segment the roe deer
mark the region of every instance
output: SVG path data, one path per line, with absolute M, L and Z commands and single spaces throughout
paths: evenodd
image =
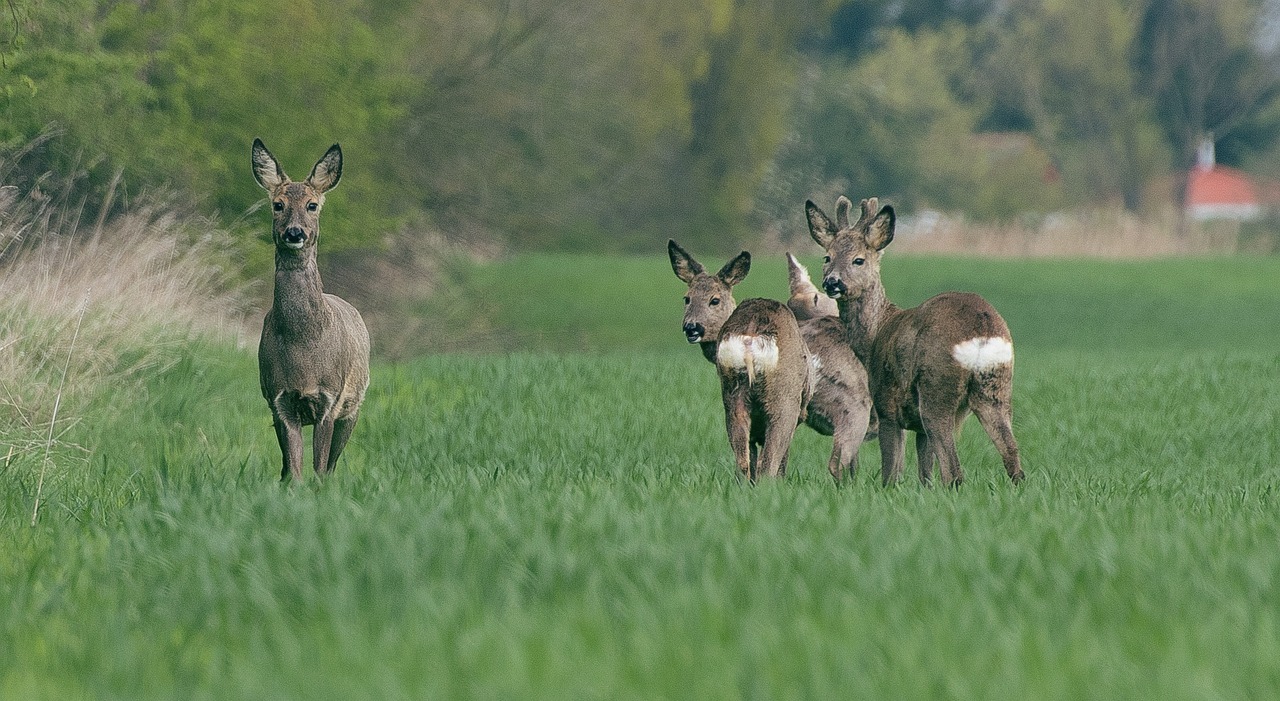
M 851 201 L 841 195 L 837 203 L 835 224 L 812 201 L 806 201 L 806 214 L 812 238 L 826 250 L 822 288 L 836 300 L 854 352 L 868 370 L 872 397 L 879 421 L 882 479 L 886 485 L 899 479 L 902 471 L 904 430 L 915 431 L 920 480 L 929 485 L 936 459 L 945 485 L 958 486 L 964 481 L 954 440 L 968 412 L 973 411 L 1001 455 L 1009 477 L 1017 484 L 1024 477 L 1011 425 L 1013 346 L 1008 326 L 996 310 L 979 295 L 951 291 L 932 297 L 913 309 L 900 309 L 889 301 L 881 281 L 879 256 L 894 238 L 895 214 L 891 205 L 877 211 L 878 199 L 863 200 L 861 216 L 852 226 L 848 222 Z
M 369 381 L 369 334 L 359 312 L 347 302 L 323 291 L 317 264 L 318 220 L 326 192 L 337 186 L 342 170 L 342 152 L 336 143 L 317 162 L 305 182 L 293 183 L 259 139 L 253 140 L 252 165 L 255 179 L 269 193 L 273 214 L 272 236 L 275 249 L 274 302 L 265 317 L 259 349 L 260 388 L 270 407 L 283 459 L 281 479 L 302 480 L 303 425 L 313 425 L 313 465 L 318 476 L 332 472 L 355 426 Z
M 783 304 L 770 299 L 754 298 L 743 301 L 724 322 L 716 349 L 716 364 L 720 378 L 728 439 L 741 475 L 754 482 L 761 476 L 784 477 L 790 445 L 797 425 L 803 418 L 811 393 L 811 375 L 810 358 L 794 316 Z
M 837 302 L 820 290 L 812 283 L 807 270 L 789 251 L 786 255 L 788 264 L 790 296 L 787 302 L 788 307 L 800 322 L 811 319 L 827 317 L 838 317 L 839 313 Z
M 798 319 L 800 335 L 810 356 L 811 394 L 803 415 L 805 423 L 822 435 L 834 436 L 833 448 L 828 467 L 834 479 L 841 480 L 845 472 L 856 473 L 858 450 L 863 439 L 874 437 L 874 428 L 867 426 L 873 417 L 865 370 L 849 348 L 843 325 L 834 317 Z M 708 274 L 704 267 L 674 241 L 669 241 L 668 252 L 676 276 L 687 284 L 683 329 L 689 343 L 699 343 L 707 360 L 716 363 L 717 343 L 721 338 L 723 325 L 737 307 L 731 289 L 746 276 L 750 267 L 750 253 L 742 252 L 715 274 Z M 780 471 L 785 473 L 785 460 Z

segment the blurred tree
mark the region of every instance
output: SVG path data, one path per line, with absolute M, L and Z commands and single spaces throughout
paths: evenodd
M 1140 25 L 1134 52 L 1134 64 L 1142 75 L 1141 90 L 1154 101 L 1156 118 L 1172 148 L 1175 177 L 1174 201 L 1184 209 L 1189 171 L 1194 164 L 1199 143 L 1206 138 L 1224 141 L 1223 157 L 1239 161 L 1249 151 L 1263 151 L 1280 133 L 1280 117 L 1274 109 L 1280 92 L 1276 42 L 1259 34 L 1265 3 L 1260 0 L 1145 0 L 1141 5 Z
M 798 203 L 811 196 L 830 201 L 839 193 L 858 198 L 873 195 L 888 197 L 907 210 L 924 207 L 963 211 L 981 219 L 1009 219 L 1029 210 L 1044 210 L 1058 205 L 1057 188 L 1044 182 L 1045 154 L 1021 143 L 1015 149 L 997 149 L 975 134 L 980 109 L 959 100 L 951 87 L 958 67 L 967 66 L 969 28 L 953 23 L 941 30 L 890 31 L 879 48 L 851 65 L 835 58 L 806 72 L 797 90 L 795 127 L 781 149 L 759 198 L 758 215 L 787 241 L 794 235 Z
M 1138 210 L 1146 182 L 1167 165 L 1166 149 L 1148 99 L 1137 88 L 1138 79 L 1129 60 L 1138 25 L 1138 14 L 1129 2 L 1110 0 L 1011 0 L 999 16 L 985 27 L 991 47 L 985 54 L 983 72 L 1001 101 L 1018 105 L 1033 126 L 1037 139 L 1053 153 L 1066 182 L 1074 186 L 1076 198 L 1094 201 L 1119 200 L 1128 210 Z
M 404 28 L 412 46 L 453 46 L 452 52 L 417 52 L 408 66 L 415 78 L 401 140 L 406 175 L 439 225 L 451 231 L 472 228 L 505 231 L 514 245 L 649 250 L 653 241 L 673 235 L 725 249 L 750 236 L 744 225 L 754 191 L 781 135 L 787 112 L 785 85 L 794 70 L 793 49 L 799 32 L 823 12 L 785 3 L 740 3 L 729 0 L 648 0 L 623 5 L 547 0 L 444 1 L 418 5 L 416 18 Z
M 923 30 L 937 30 L 949 25 L 974 25 L 982 21 L 1002 5 L 1001 0 L 839 0 L 824 31 L 809 35 L 804 44 L 827 55 L 839 55 L 849 59 L 856 59 L 878 48 L 889 32 L 898 29 L 913 33 Z

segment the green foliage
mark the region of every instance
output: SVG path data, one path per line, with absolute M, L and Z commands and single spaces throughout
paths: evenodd
M 963 212 L 982 220 L 1010 220 L 1027 211 L 1048 212 L 1064 204 L 1063 188 L 1046 174 L 1053 172 L 1049 157 L 1031 138 L 978 134 L 979 106 L 959 97 L 958 75 L 969 62 L 971 33 L 955 24 L 941 30 L 911 34 L 901 31 L 888 32 L 876 51 L 851 64 L 830 59 L 809 70 L 799 88 L 794 130 L 780 150 L 770 180 L 760 197 L 759 212 L 768 222 L 794 221 L 797 203 L 814 196 L 830 198 L 837 194 L 886 196 L 908 211 L 923 207 Z
M 804 3 L 655 0 L 607 4 L 573 0 L 303 0 L 296 2 L 173 0 L 68 0 L 11 4 L 16 39 L 0 40 L 0 144 L 18 147 L 53 128 L 63 136 L 35 150 L 9 179 L 32 186 L 48 173 L 74 173 L 79 185 L 66 199 L 119 210 L 140 192 L 165 186 L 229 220 L 243 217 L 263 197 L 247 172 L 247 144 L 261 136 L 296 178 L 334 141 L 343 143 L 348 163 L 326 219 L 327 250 L 378 249 L 404 230 L 427 228 L 460 240 L 495 239 L 519 249 L 644 251 L 672 235 L 723 254 L 780 227 L 797 201 L 840 191 L 891 197 L 906 210 L 930 206 L 991 220 L 1118 200 L 1134 210 L 1149 182 L 1185 160 L 1188 140 L 1217 129 L 1226 157 L 1242 162 L 1280 131 L 1274 99 L 1277 83 L 1265 45 L 1251 40 L 1260 21 L 1258 0 L 1151 2 L 1089 1 L 1087 8 L 1051 0 L 816 0 Z M 1024 132 L 1016 150 L 992 145 L 986 131 Z M 120 197 L 99 199 L 118 180 Z
M 1076 186 L 1076 198 L 1102 201 L 1119 196 L 1128 210 L 1137 210 L 1142 194 L 1151 177 L 1167 168 L 1167 145 L 1161 140 L 1151 107 L 1138 89 L 1140 78 L 1129 65 L 1137 28 L 1135 13 L 1123 4 L 1105 0 L 1092 0 L 1087 10 L 1076 4 L 1049 2 L 1023 3 L 999 30 L 1002 48 L 995 53 L 992 63 L 1016 94 L 1035 125 L 1036 134 L 1059 157 L 1065 179 Z
M 99 185 L 111 169 L 122 168 L 127 181 L 139 185 L 166 183 L 234 217 L 262 198 L 248 171 L 248 143 L 260 134 L 295 177 L 302 178 L 332 141 L 342 141 L 352 156 L 328 222 L 344 235 L 334 237 L 333 246 L 370 244 L 402 214 L 379 180 L 378 142 L 401 111 L 394 99 L 400 77 L 385 65 L 376 27 L 360 20 L 360 3 L 342 0 L 278 3 L 241 2 L 213 3 L 165 0 L 144 5 L 132 2 L 39 5 L 36 12 L 38 20 L 30 47 L 15 58 L 14 70 L 30 77 L 37 90 L 6 96 L 4 134 L 7 143 L 22 143 L 52 122 L 65 133 L 65 141 L 44 160 L 32 160 L 28 177 L 75 170 L 78 159 L 93 158 L 89 186 Z M 350 21 L 332 22 L 334 16 L 348 17 Z

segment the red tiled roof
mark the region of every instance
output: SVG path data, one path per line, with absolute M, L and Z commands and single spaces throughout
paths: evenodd
M 1259 201 L 1257 190 L 1245 172 L 1226 166 L 1216 165 L 1209 169 L 1195 168 L 1191 170 L 1187 194 L 1187 206 L 1206 205 L 1258 205 Z

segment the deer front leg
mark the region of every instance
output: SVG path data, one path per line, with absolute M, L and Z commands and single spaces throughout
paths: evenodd
M 332 473 L 355 427 L 358 417 L 358 410 L 348 417 L 336 419 L 334 423 L 333 436 L 329 452 L 326 473 Z
M 327 473 L 330 460 L 330 455 L 335 426 L 335 420 L 330 412 L 317 421 L 313 430 L 313 468 L 317 475 L 323 475 Z
M 326 394 L 320 393 L 316 414 L 316 422 L 313 429 L 313 468 L 317 475 L 323 476 L 328 470 L 330 458 L 330 453 L 335 427 L 335 400 Z
M 291 477 L 297 482 L 302 481 L 302 461 L 303 445 L 301 424 L 295 420 L 289 419 L 281 415 L 280 411 L 273 411 L 273 422 L 278 441 L 282 454 L 282 462 L 281 481 L 285 481 Z

